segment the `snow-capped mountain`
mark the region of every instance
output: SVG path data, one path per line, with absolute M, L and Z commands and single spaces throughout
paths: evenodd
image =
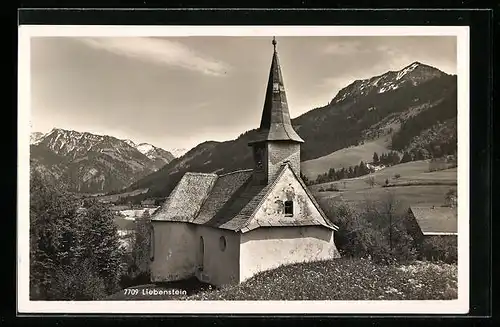
M 33 132 L 32 134 L 31 132 L 30 139 L 30 144 L 33 144 L 40 140 L 44 135 L 43 133 L 39 132 Z
M 165 150 L 149 145 L 147 152 L 142 153 L 146 147 L 144 143 L 137 146 L 131 140 L 123 140 L 110 136 L 93 134 L 55 128 L 46 134 L 33 133 L 31 137 L 31 158 L 32 166 L 50 180 L 60 183 L 66 183 L 71 191 L 94 193 L 99 192 L 106 192 L 128 186 L 139 178 L 157 170 L 172 160 L 173 156 Z
M 146 156 L 150 159 L 154 161 L 156 161 L 163 166 L 164 165 L 175 159 L 174 155 L 173 155 L 169 152 L 161 148 L 156 147 L 148 143 L 141 143 L 135 147 L 137 150 Z
M 168 151 L 176 158 L 179 158 L 185 154 L 190 150 L 186 148 L 175 148 Z
M 292 120 L 293 127 L 305 142 L 301 146 L 301 161 L 317 159 L 324 160 L 326 170 L 309 172 L 313 178 L 322 173 L 328 173 L 328 169 L 337 165 L 330 158 L 330 154 L 343 149 L 361 146 L 366 142 L 377 140 L 386 143 L 393 150 L 400 152 L 422 150 L 429 158 L 437 145 L 445 152 L 451 152 L 456 148 L 457 76 L 447 74 L 435 68 L 418 62 L 414 62 L 398 71 L 389 71 L 384 74 L 361 80 L 354 81 L 338 92 L 328 105 L 313 109 Z M 235 170 L 253 168 L 252 152 L 247 143 L 257 130 L 252 130 L 244 133 L 235 140 L 220 142 L 203 142 L 156 172 L 143 178 L 129 187 L 129 191 L 148 188 L 151 194 L 167 196 L 185 172 L 208 172 L 227 173 Z M 359 164 L 359 157 L 364 150 L 371 159 L 374 153 L 371 147 L 361 147 L 356 155 L 342 157 L 342 166 L 347 162 L 353 166 Z
M 331 104 L 339 103 L 348 99 L 353 99 L 360 96 L 366 96 L 373 93 L 378 93 L 378 94 L 398 89 L 404 86 L 416 86 L 427 81 L 446 74 L 441 71 L 433 67 L 418 62 L 414 62 L 398 71 L 390 71 L 382 75 L 372 77 L 368 79 L 361 80 L 357 80 L 339 91 L 337 95 L 333 99 Z
M 138 146 L 132 141 L 128 139 L 124 139 L 123 141 L 129 145 L 135 148 Z

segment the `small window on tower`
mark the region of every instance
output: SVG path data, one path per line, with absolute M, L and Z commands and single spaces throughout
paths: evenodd
M 285 201 L 284 206 L 285 212 L 285 216 L 293 216 L 293 201 Z

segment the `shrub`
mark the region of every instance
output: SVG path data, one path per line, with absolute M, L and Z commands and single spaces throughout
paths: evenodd
M 327 188 L 326 187 L 325 191 L 339 191 L 339 189 L 337 185 L 336 184 L 332 184 Z
M 414 242 L 404 225 L 404 215 L 396 214 L 397 204 L 393 196 L 389 194 L 383 201 L 375 204 L 367 201 L 364 208 L 360 210 L 355 210 L 345 204 L 335 205 L 323 205 L 325 212 L 332 222 L 339 226 L 339 230 L 336 235 L 336 244 L 341 255 L 346 255 L 351 257 L 366 258 L 370 258 L 377 262 L 386 263 L 407 262 L 415 259 L 417 255 L 417 250 Z
M 85 258 L 78 270 L 71 267 L 58 267 L 54 274 L 51 290 L 51 300 L 98 300 L 102 299 L 107 295 L 105 282 L 100 275 L 91 268 L 95 265 Z
M 457 241 L 456 237 L 436 236 L 428 236 L 423 239 L 421 246 L 420 251 L 421 258 L 432 261 L 441 261 L 447 263 L 456 263 L 458 258 L 457 247 Z
M 323 192 L 326 190 L 324 188 L 320 187 L 318 190 L 318 192 Z
M 367 183 L 372 189 L 376 183 L 375 178 L 372 176 L 371 176 L 364 181 Z
M 395 174 L 394 177 L 394 179 L 398 179 L 402 176 L 399 174 Z
M 445 206 L 450 207 L 452 207 L 456 205 L 457 197 L 457 193 L 455 189 L 449 189 L 445 196 Z

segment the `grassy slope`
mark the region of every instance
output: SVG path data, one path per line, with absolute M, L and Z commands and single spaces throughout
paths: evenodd
M 362 161 L 367 162 L 371 162 L 373 158 L 373 153 L 377 152 L 379 155 L 383 153 L 389 152 L 387 139 L 385 137 L 374 141 L 367 142 L 361 145 L 345 148 L 315 159 L 305 161 L 301 163 L 301 169 L 303 174 L 310 179 L 315 179 L 319 173 L 320 174 L 327 172 L 330 168 L 339 169 L 357 165 Z
M 457 175 L 457 169 L 455 168 L 434 172 L 428 172 L 429 164 L 427 160 L 423 160 L 401 164 L 386 168 L 365 176 L 333 182 L 339 188 L 339 192 L 318 192 L 319 188 L 324 188 L 333 183 L 328 183 L 310 186 L 312 191 L 322 204 L 327 205 L 330 199 L 342 200 L 353 203 L 361 204 L 368 199 L 372 201 L 381 200 L 389 192 L 393 192 L 403 208 L 413 205 L 423 204 L 428 205 L 440 205 L 444 204 L 445 194 L 451 188 L 456 189 Z M 403 183 L 413 183 L 421 185 L 403 186 L 384 188 L 381 187 L 387 179 L 392 183 L 400 184 Z M 365 181 L 372 176 L 374 177 L 377 184 L 372 189 Z M 401 177 L 397 179 L 393 177 L 399 173 Z M 439 183 L 443 185 L 428 185 L 431 183 Z
M 192 294 L 189 290 L 187 296 L 177 296 L 173 295 L 161 296 L 126 296 L 123 290 L 107 299 L 120 300 L 136 300 L 140 299 L 155 300 L 440 300 L 455 299 L 457 295 L 457 265 L 435 264 L 418 262 L 411 265 L 401 266 L 387 266 L 375 264 L 368 260 L 343 258 L 334 260 L 293 264 L 262 272 L 241 284 L 225 287 L 215 290 L 201 290 Z M 153 288 L 152 284 L 132 288 Z M 158 289 L 165 289 L 165 286 L 159 285 Z M 180 289 L 177 285 L 171 289 Z

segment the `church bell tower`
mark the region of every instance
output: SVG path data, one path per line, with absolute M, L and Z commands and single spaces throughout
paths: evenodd
M 292 127 L 287 101 L 278 55 L 276 48 L 277 43 L 274 37 L 272 42 L 274 49 L 269 75 L 260 126 L 254 139 L 249 142 L 249 146 L 253 147 L 254 169 L 254 177 L 257 183 L 267 184 L 277 172 L 282 165 L 287 162 L 297 175 L 300 175 L 300 144 L 304 142 Z

